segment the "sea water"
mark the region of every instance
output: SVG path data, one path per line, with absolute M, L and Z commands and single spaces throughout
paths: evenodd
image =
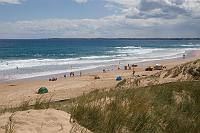
M 21 39 L 10 39 L 12 40 L 6 39 L 8 40 L 0 40 L 0 81 L 5 81 L 35 77 L 39 76 L 43 76 L 62 73 L 67 73 L 72 71 L 77 72 L 87 70 L 97 69 L 101 69 L 120 64 L 135 63 L 156 60 L 169 59 L 181 57 L 184 53 L 190 50 L 200 50 L 200 39 L 29 39 L 25 40 Z

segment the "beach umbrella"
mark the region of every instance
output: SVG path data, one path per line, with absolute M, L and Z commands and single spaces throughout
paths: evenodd
M 42 87 L 38 90 L 38 94 L 41 94 L 48 93 L 48 89 L 46 87 Z

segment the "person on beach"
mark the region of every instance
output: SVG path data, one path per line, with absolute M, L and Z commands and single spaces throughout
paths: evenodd
M 70 72 L 70 77 L 74 77 L 75 76 L 74 72 Z
M 120 69 L 120 62 L 119 60 L 118 69 L 119 71 Z
M 106 73 L 106 71 L 107 70 L 103 69 L 103 73 Z
M 134 77 L 135 72 L 134 68 L 133 67 L 132 74 Z
M 183 58 L 184 60 L 186 55 L 184 54 L 183 54 Z
M 82 72 L 80 70 L 80 78 L 82 76 Z

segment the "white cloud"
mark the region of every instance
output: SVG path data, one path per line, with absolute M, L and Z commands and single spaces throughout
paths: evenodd
M 113 15 L 96 19 L 52 19 L 38 20 L 28 21 L 6 22 L 0 22 L 0 37 L 3 38 L 51 38 L 58 37 L 67 38 L 81 37 L 85 38 L 110 37 L 128 37 L 132 38 L 137 37 L 200 37 L 200 25 L 199 27 L 200 19 L 200 0 L 105 0 L 105 8 L 109 8 L 111 10 L 118 10 Z M 89 2 L 87 0 L 73 0 L 79 3 Z
M 74 0 L 76 3 L 80 4 L 87 3 L 89 1 L 87 0 Z
M 193 30 L 195 26 L 198 26 L 198 21 L 192 24 L 193 25 L 188 25 L 188 19 L 187 22 L 184 18 L 172 19 L 151 18 L 145 19 L 130 19 L 123 16 L 110 16 L 98 19 L 76 19 L 72 20 L 66 19 L 48 19 L 44 20 L 26 21 L 18 21 L 14 23 L 12 22 L 0 23 L 0 30 L 1 28 L 0 34 L 1 38 L 52 38 L 56 37 L 61 38 L 74 38 L 78 37 L 89 38 L 94 38 L 103 37 L 107 38 L 118 37 L 195 37 L 200 35 L 198 27 L 196 30 Z M 184 27 L 188 27 L 187 29 Z
M 161 17 L 168 18 L 175 18 L 181 15 L 181 16 L 185 16 L 198 17 L 200 16 L 199 11 L 200 13 L 200 0 L 104 0 L 113 6 L 116 6 L 121 8 L 121 13 L 131 18 L 149 18 L 153 17 L 157 18 Z
M 23 1 L 25 0 L 0 0 L 0 5 L 2 3 L 3 4 L 7 3 L 8 4 L 19 4 Z

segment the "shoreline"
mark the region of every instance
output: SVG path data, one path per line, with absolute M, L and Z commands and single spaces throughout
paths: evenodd
M 25 79 L 13 81 L 8 82 L 0 83 L 0 107 L 10 106 L 14 106 L 18 105 L 25 100 L 33 100 L 41 96 L 41 95 L 36 94 L 37 90 L 41 87 L 46 87 L 49 89 L 49 93 L 45 94 L 45 98 L 49 98 L 53 96 L 53 101 L 56 101 L 66 99 L 74 98 L 83 94 L 83 93 L 87 93 L 95 89 L 98 89 L 111 88 L 117 85 L 118 81 L 115 80 L 115 77 L 120 75 L 124 78 L 129 77 L 131 77 L 132 73 L 132 70 L 118 70 L 108 71 L 105 73 L 99 70 L 100 71 L 91 71 L 86 74 L 84 72 L 83 76 L 67 77 L 66 79 L 60 74 L 57 76 L 58 80 L 56 81 L 48 81 L 48 79 L 34 78 L 36 79 Z M 137 63 L 138 67 L 136 69 L 135 67 L 136 74 L 141 75 L 150 75 L 157 72 L 159 71 L 149 71 L 151 72 L 144 71 L 144 67 L 151 66 L 157 64 L 161 64 L 166 66 L 168 68 L 167 69 L 180 64 L 198 59 L 200 56 L 200 50 L 194 50 L 196 51 L 191 51 L 186 54 L 186 59 L 178 58 L 171 59 L 165 60 L 160 60 L 144 62 Z M 95 80 L 93 76 L 97 75 L 101 78 L 99 80 Z
M 65 75 L 67 75 L 68 78 L 70 73 L 71 72 L 64 72 L 66 73 L 51 74 L 42 76 L 38 76 L 26 78 L 18 79 L 3 80 L 1 81 L 0 79 L 0 84 L 3 83 L 8 83 L 24 81 L 31 82 L 29 81 L 45 80 L 49 80 L 49 79 L 54 77 L 57 78 L 61 78 Z M 96 74 L 101 73 L 103 69 L 106 69 L 110 71 L 114 71 L 116 69 L 117 65 L 115 65 L 111 64 L 113 65 L 108 65 L 105 67 L 100 67 L 89 69 L 77 71 L 71 71 L 74 72 L 77 77 L 81 71 L 83 75 L 88 75 L 96 73 Z M 164 59 L 160 59 L 148 61 L 145 61 L 133 63 L 131 64 L 136 64 L 140 67 L 144 68 L 150 65 L 160 64 L 167 63 L 171 61 L 182 59 L 182 57 L 173 57 L 175 58 Z M 185 60 L 191 59 L 197 57 L 195 56 L 200 56 L 200 55 L 194 55 L 195 52 L 200 53 L 200 50 L 188 50 L 190 51 L 186 51 L 186 58 Z M 121 67 L 119 68 L 123 69 L 125 68 Z M 132 62 L 134 62 L 133 60 Z M 124 64 L 123 65 L 124 67 Z

